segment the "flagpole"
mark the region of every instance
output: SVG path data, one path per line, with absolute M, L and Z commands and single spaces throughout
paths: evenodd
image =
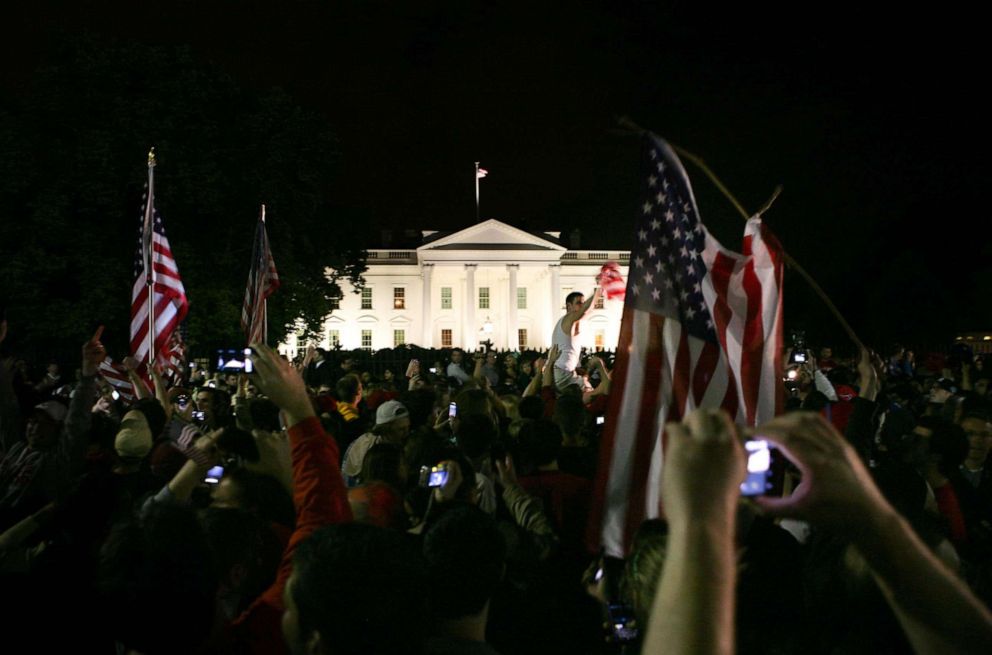
M 263 344 L 267 345 L 267 297 L 263 299 Z M 260 218 L 264 232 L 265 226 L 265 205 L 261 204 L 261 214 Z M 264 266 L 268 267 L 268 262 L 266 261 Z
M 825 292 L 804 268 L 788 253 L 783 248 L 782 253 L 784 262 L 801 276 L 826 305 L 828 309 L 858 348 L 864 350 L 865 346 Z M 746 221 L 751 217 L 739 202 L 700 157 L 673 144 L 668 144 L 681 156 L 687 158 L 700 168 L 735 207 Z M 625 116 L 618 119 L 621 126 L 641 134 L 650 133 Z M 761 216 L 771 205 L 781 192 L 781 184 L 775 190 L 770 198 L 756 215 Z
M 149 346 L 148 353 L 148 367 L 152 367 L 154 363 L 155 351 L 155 316 L 154 285 L 155 279 L 153 246 L 154 238 L 153 234 L 154 228 L 154 168 L 156 164 L 154 146 L 148 152 L 148 190 L 144 221 L 143 244 L 149 322 L 148 331 Z
M 480 209 L 479 207 L 480 201 L 479 168 L 479 163 L 481 162 L 475 161 L 475 190 L 476 212 L 476 223 L 480 222 Z

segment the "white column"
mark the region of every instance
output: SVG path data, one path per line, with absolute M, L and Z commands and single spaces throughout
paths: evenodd
M 434 264 L 425 262 L 422 266 L 422 335 L 418 343 L 425 348 L 432 348 L 433 327 L 430 321 L 432 305 L 432 276 Z
M 509 274 L 508 293 L 508 306 L 506 328 L 507 333 L 505 343 L 507 348 L 514 350 L 518 349 L 517 328 L 518 321 L 517 286 L 517 277 L 519 268 L 519 264 L 507 264 L 507 269 Z
M 558 263 L 549 264 L 550 276 L 550 290 L 549 321 L 547 325 L 547 344 L 550 346 L 554 329 L 557 321 L 560 317 L 561 312 L 560 305 L 562 301 L 561 297 L 560 270 L 562 266 Z
M 478 327 L 475 320 L 475 307 L 476 299 L 474 278 L 477 264 L 465 264 L 465 275 L 466 279 L 465 292 L 465 306 L 463 315 L 464 317 L 462 331 L 462 347 L 467 350 L 475 350 L 476 346 Z

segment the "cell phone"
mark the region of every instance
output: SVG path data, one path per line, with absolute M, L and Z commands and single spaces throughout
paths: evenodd
M 745 443 L 745 449 L 747 456 L 747 476 L 740 486 L 741 494 L 745 496 L 755 496 L 762 495 L 771 489 L 771 447 L 766 439 L 757 438 L 749 440 Z
M 118 391 L 114 390 L 112 390 L 111 396 L 115 401 L 120 399 L 120 395 Z
M 801 352 L 798 352 L 794 354 L 794 361 L 798 363 L 805 363 L 807 359 L 805 353 Z
M 214 380 L 210 380 L 207 382 L 207 386 L 211 388 L 215 388 L 216 386 L 216 381 Z
M 198 411 L 194 410 L 192 413 L 192 419 L 195 421 L 201 422 L 205 421 L 205 411 Z
M 241 373 L 253 374 L 253 363 L 250 357 L 251 353 L 251 348 L 240 348 L 238 349 L 219 349 L 217 352 L 217 370 L 232 373 Z
M 447 468 L 441 465 L 431 467 L 423 466 L 420 471 L 419 486 L 424 487 L 439 487 L 444 485 L 448 478 L 448 472 Z
M 436 374 L 437 372 L 437 368 L 435 367 L 431 367 L 430 366 L 429 371 L 432 374 Z
M 629 643 L 635 641 L 639 638 L 639 630 L 636 626 L 635 614 L 632 607 L 621 604 L 612 603 L 608 605 L 609 625 L 611 634 L 615 642 L 620 643 Z
M 605 422 L 605 417 L 603 416 L 597 416 L 596 419 L 596 424 L 599 425 L 603 425 Z
M 209 469 L 206 474 L 204 480 L 208 484 L 218 484 L 224 473 L 224 466 L 214 466 Z
M 453 418 L 457 416 L 457 406 L 456 402 L 449 402 L 449 410 L 448 414 L 449 418 Z

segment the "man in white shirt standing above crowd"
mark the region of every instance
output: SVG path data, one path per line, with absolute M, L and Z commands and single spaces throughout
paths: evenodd
M 554 378 L 556 387 L 560 391 L 571 384 L 578 384 L 586 391 L 588 383 L 584 377 L 576 373 L 575 369 L 580 364 L 580 347 L 578 343 L 579 324 L 592 308 L 602 293 L 602 288 L 597 286 L 590 298 L 586 300 L 582 292 L 572 292 L 566 298 L 566 313 L 555 326 L 552 337 L 552 344 L 558 346 L 560 354 L 554 364 Z

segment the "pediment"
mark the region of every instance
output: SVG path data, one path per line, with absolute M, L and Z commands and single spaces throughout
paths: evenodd
M 489 219 L 459 231 L 436 239 L 420 247 L 417 251 L 450 250 L 530 250 L 565 251 L 566 248 L 558 244 L 549 237 L 545 238 L 494 219 Z

